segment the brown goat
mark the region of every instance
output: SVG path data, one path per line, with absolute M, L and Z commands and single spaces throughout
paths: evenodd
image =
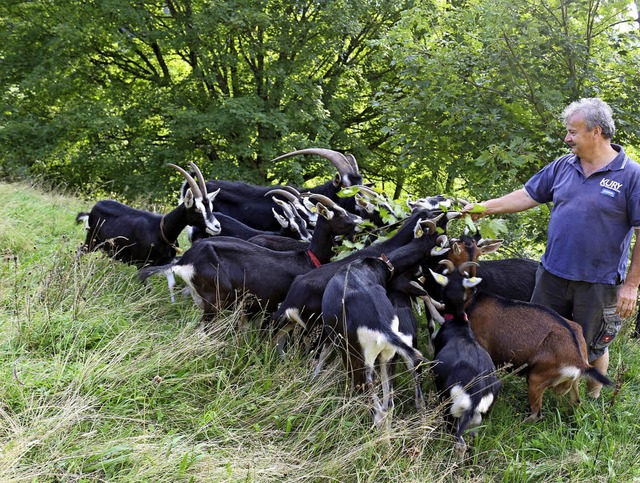
M 569 392 L 572 404 L 579 403 L 578 379 L 584 377 L 591 378 L 603 384 L 612 385 L 612 381 L 588 363 L 586 343 L 580 325 L 562 317 L 550 309 L 541 305 L 516 301 L 480 292 L 469 303 L 466 308 L 471 327 L 478 341 L 487 351 L 497 366 L 510 363 L 516 369 L 527 375 L 528 383 L 528 396 L 532 413 L 525 421 L 534 421 L 542 418 L 541 410 L 543 393 L 548 387 L 552 387 L 559 395 Z

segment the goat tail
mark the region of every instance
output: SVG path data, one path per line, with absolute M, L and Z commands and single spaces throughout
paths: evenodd
M 153 275 L 166 272 L 168 270 L 170 270 L 174 263 L 169 263 L 169 264 L 157 266 L 150 266 L 144 267 L 138 270 L 138 277 L 141 282 L 144 282 L 148 278 Z
M 606 376 L 601 373 L 597 368 L 590 366 L 581 371 L 583 376 L 587 377 L 607 386 L 612 386 L 614 385 L 613 381 Z
M 409 362 L 410 360 L 414 368 L 420 364 L 420 363 L 427 362 L 427 360 L 422 354 L 419 350 L 409 345 L 397 334 L 395 332 L 391 332 L 388 336 L 389 338 L 389 342 L 395 346 L 397 351 L 398 351 L 405 361 Z

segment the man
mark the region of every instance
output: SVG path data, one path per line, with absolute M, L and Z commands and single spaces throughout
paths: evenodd
M 562 114 L 567 132 L 564 140 L 573 153 L 562 156 L 543 168 L 528 181 L 523 188 L 501 197 L 478 203 L 486 209 L 471 216 L 475 217 L 523 211 L 543 203 L 554 202 L 548 228 L 548 242 L 537 273 L 532 302 L 546 305 L 564 316 L 581 324 L 589 352 L 589 361 L 603 373 L 607 372 L 609 360 L 608 346 L 620 329 L 621 319 L 631 316 L 635 309 L 640 281 L 640 243 L 634 243 L 629 271 L 625 275 L 632 234 L 640 234 L 640 166 L 626 155 L 622 147 L 611 142 L 615 129 L 611 108 L 599 98 L 585 98 L 571 103 Z M 590 396 L 598 398 L 602 385 L 589 380 L 588 387 Z M 472 210 L 474 204 L 464 206 L 464 211 Z

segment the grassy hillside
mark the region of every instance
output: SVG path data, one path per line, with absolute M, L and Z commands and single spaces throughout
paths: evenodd
M 603 397 L 572 410 L 567 400 L 546 393 L 543 408 L 547 417 L 537 424 L 522 423 L 528 411 L 525 380 L 505 375 L 503 392 L 464 459 L 455 458 L 451 438 L 442 427 L 430 380 L 424 382 L 430 409 L 418 415 L 411 405 L 412 391 L 407 377 L 398 385 L 400 402 L 393 420 L 383 431 L 372 430 L 363 401 L 353 396 L 341 370 L 326 371 L 320 381 L 311 381 L 309 360 L 297 354 L 282 362 L 258 331 L 237 328 L 237 316 L 229 313 L 220 332 L 208 337 L 196 329 L 200 313 L 186 297 L 171 304 L 162 278 L 144 288 L 137 280 L 135 270 L 95 253 L 74 261 L 74 254 L 84 237 L 83 228 L 74 224 L 76 212 L 91 207 L 73 198 L 43 192 L 30 186 L 0 184 L 0 453 L 0 481 L 121 481 L 125 482 L 228 481 L 338 481 L 342 482 L 509 481 L 640 481 L 640 390 L 640 343 L 629 339 L 630 320 L 612 347 L 611 377 L 619 382 L 619 391 L 603 389 Z

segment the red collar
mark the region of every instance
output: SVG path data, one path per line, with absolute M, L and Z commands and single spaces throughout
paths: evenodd
M 307 250 L 307 253 L 312 263 L 316 268 L 321 266 L 321 262 L 319 260 L 311 250 Z
M 453 314 L 445 313 L 443 316 L 443 317 L 445 321 L 446 322 L 450 321 L 454 319 L 454 315 Z M 464 316 L 464 320 L 467 321 L 468 321 L 467 315 L 465 311 Z

